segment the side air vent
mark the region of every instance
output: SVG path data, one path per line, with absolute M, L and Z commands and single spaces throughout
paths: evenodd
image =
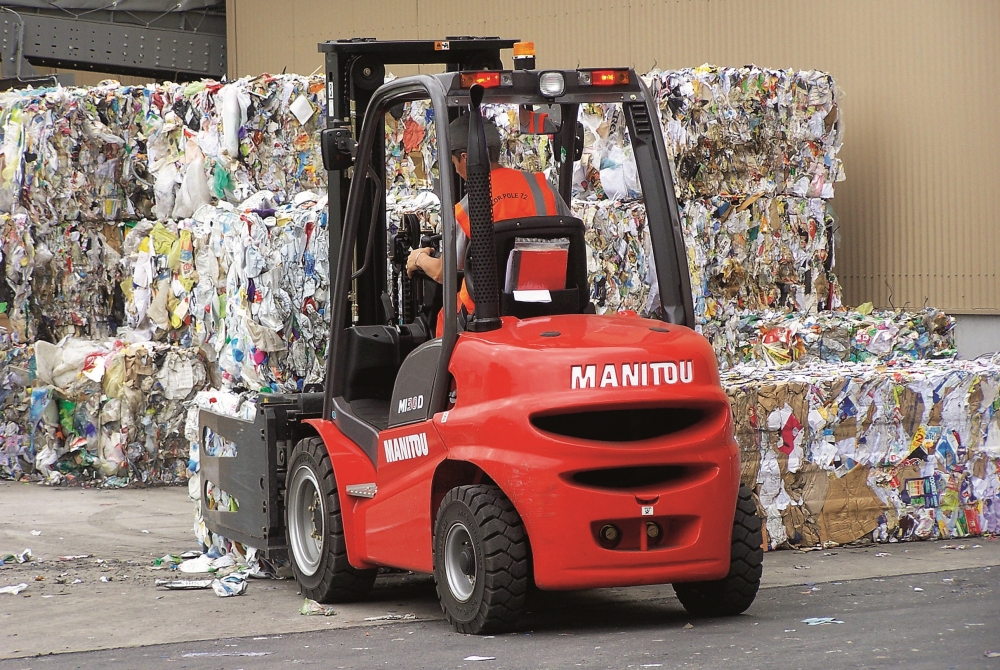
M 679 466 L 662 466 L 645 466 L 604 469 L 578 472 L 572 475 L 573 482 L 590 487 L 615 490 L 620 489 L 631 490 L 649 486 L 660 485 L 684 478 L 687 473 L 686 468 Z
M 632 442 L 651 439 L 678 432 L 697 424 L 704 416 L 703 410 L 692 408 L 659 407 L 655 408 L 638 408 L 614 410 L 594 410 L 583 412 L 531 417 L 531 423 L 540 430 L 566 437 L 605 442 Z

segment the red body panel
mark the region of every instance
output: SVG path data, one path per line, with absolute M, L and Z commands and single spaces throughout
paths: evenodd
M 341 433 L 334 422 L 322 419 L 305 421 L 315 428 L 326 445 L 334 471 L 341 508 L 341 514 L 349 562 L 356 568 L 377 567 L 367 559 L 366 534 L 362 509 L 373 501 L 369 499 L 352 497 L 346 494 L 346 486 L 376 481 L 376 472 L 371 460 L 355 443 Z
M 367 539 L 349 538 L 348 547 L 352 565 L 377 564 L 423 571 L 432 570 L 432 481 L 435 470 L 445 458 L 473 463 L 485 472 L 509 497 L 524 520 L 531 546 L 536 584 L 545 589 L 587 588 L 716 579 L 725 576 L 729 568 L 731 530 L 740 477 L 739 458 L 727 398 L 720 385 L 714 355 L 706 340 L 688 329 L 630 316 L 569 315 L 522 320 L 505 318 L 501 330 L 461 334 L 449 364 L 457 389 L 456 406 L 426 422 L 383 432 L 380 440 L 425 433 L 427 443 L 409 457 L 389 464 L 380 450 L 376 499 L 343 504 L 346 533 L 365 533 Z M 540 430 L 531 423 L 531 416 L 661 406 L 700 409 L 704 416 L 699 423 L 680 431 L 641 441 L 615 442 L 568 437 Z M 684 474 L 668 481 L 631 488 L 595 488 L 572 479 L 575 472 L 631 466 L 678 466 Z M 339 484 L 351 483 L 365 471 L 346 456 L 345 440 L 329 422 L 314 422 L 336 441 L 330 448 Z M 597 542 L 597 528 L 612 522 L 622 530 L 620 545 L 609 549 Z M 665 530 L 658 544 L 651 545 L 645 533 L 646 521 L 654 521 Z M 350 445 L 370 469 L 371 463 L 361 451 Z M 351 469 L 341 473 L 340 462 Z

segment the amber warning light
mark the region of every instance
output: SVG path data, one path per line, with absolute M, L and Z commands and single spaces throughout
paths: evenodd
M 474 85 L 479 85 L 485 88 L 505 87 L 513 85 L 513 78 L 510 72 L 506 71 L 485 71 L 481 72 L 464 72 L 460 73 L 460 84 L 462 88 L 470 88 Z
M 580 71 L 579 83 L 583 85 L 608 86 L 625 85 L 630 83 L 629 69 L 606 69 L 602 70 Z

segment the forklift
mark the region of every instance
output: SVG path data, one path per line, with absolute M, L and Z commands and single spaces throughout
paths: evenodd
M 729 405 L 709 342 L 694 331 L 691 290 L 675 192 L 655 102 L 641 79 L 629 68 L 539 70 L 520 42 L 495 38 L 450 38 L 440 41 L 343 40 L 319 44 L 326 57 L 328 116 L 321 143 L 329 180 L 331 321 L 324 386 L 294 394 L 260 394 L 253 422 L 201 411 L 201 430 L 234 443 L 236 456 L 201 456 L 202 501 L 210 483 L 239 500 L 238 511 L 202 508 L 209 530 L 289 563 L 304 595 L 322 603 L 364 599 L 381 567 L 432 574 L 444 614 L 458 632 L 480 634 L 513 630 L 524 611 L 529 588 L 560 590 L 670 583 L 685 610 L 697 616 L 733 616 L 751 607 L 762 573 L 762 531 L 751 491 L 740 483 L 740 462 Z M 483 119 L 485 105 L 517 106 L 520 132 L 546 133 L 553 144 L 557 192 L 570 202 L 574 161 L 580 159 L 584 138 L 577 114 L 586 102 L 622 106 L 648 217 L 659 300 L 656 319 L 629 312 L 598 316 L 591 301 L 583 221 L 571 216 L 539 216 L 493 221 L 489 159 Z M 385 118 L 418 100 L 432 109 L 439 160 L 440 231 L 424 231 L 408 216 L 391 236 L 386 217 Z M 527 241 L 567 248 L 554 285 L 524 292 L 510 286 L 510 261 Z M 451 175 L 448 121 L 468 113 L 467 182 Z M 442 283 L 404 271 L 409 250 L 431 245 L 442 260 Z M 408 76 L 382 83 L 389 64 L 444 64 L 444 74 Z M 453 210 L 464 187 L 471 232 L 463 259 L 458 259 L 459 230 Z M 463 278 L 476 302 L 472 314 L 460 310 L 456 298 Z M 503 69 L 500 51 L 515 48 L 515 69 Z

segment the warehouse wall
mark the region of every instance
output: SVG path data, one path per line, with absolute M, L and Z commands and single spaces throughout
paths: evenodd
M 1000 314 L 1000 199 L 992 197 L 1000 174 L 1000 127 L 995 118 L 1000 100 L 996 83 L 1000 74 L 1000 3 L 995 0 L 932 1 L 890 0 L 767 0 L 612 0 L 588 4 L 543 0 L 530 3 L 458 3 L 442 0 L 371 0 L 361 3 L 338 0 L 228 0 L 230 73 L 234 76 L 286 70 L 307 75 L 323 65 L 315 44 L 328 39 L 369 36 L 385 39 L 439 39 L 448 35 L 496 35 L 535 41 L 540 68 L 628 64 L 639 70 L 688 67 L 706 63 L 823 70 L 832 74 L 844 92 L 841 102 L 847 132 L 842 154 L 848 181 L 838 184 L 834 204 L 840 217 L 841 237 L 837 266 L 849 305 L 872 300 L 879 306 L 933 305 L 957 314 Z

